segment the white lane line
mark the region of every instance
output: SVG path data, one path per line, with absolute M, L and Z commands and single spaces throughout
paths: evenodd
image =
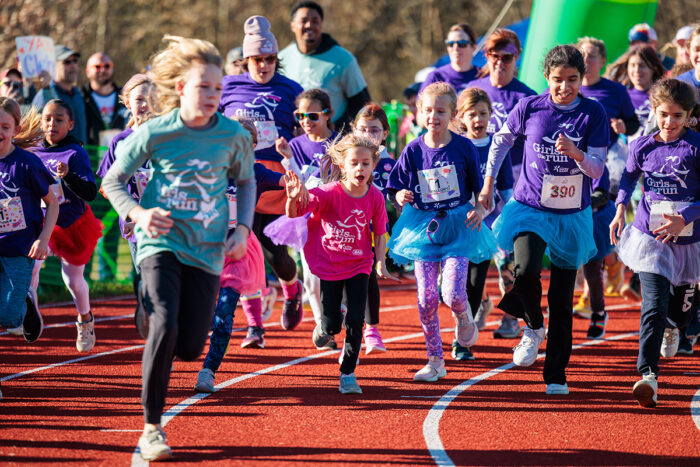
M 465 381 L 456 386 L 451 389 L 435 403 L 424 420 L 423 429 L 423 434 L 428 450 L 436 465 L 447 466 L 454 466 L 454 463 L 447 453 L 442 443 L 439 433 L 439 423 L 443 414 L 451 402 L 466 389 L 480 382 L 493 376 L 513 368 L 515 365 L 511 362 Z M 601 340 L 590 340 L 573 346 L 571 350 L 575 350 L 588 346 L 597 345 L 604 342 L 620 340 L 638 335 L 638 332 L 622 334 Z M 544 357 L 546 353 L 541 353 L 536 357 L 539 359 Z
M 690 408 L 691 416 L 698 430 L 700 430 L 700 389 L 694 394 L 694 395 L 691 401 Z

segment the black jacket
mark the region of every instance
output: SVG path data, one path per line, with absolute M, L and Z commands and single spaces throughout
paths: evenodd
M 123 130 L 128 120 L 129 111 L 119 99 L 121 92 L 121 88 L 115 85 L 116 97 L 115 109 L 109 127 L 105 126 L 102 117 L 95 101 L 92 96 L 92 90 L 88 81 L 81 89 L 85 106 L 87 125 L 87 145 L 99 145 L 99 133 L 104 130 L 111 129 L 116 129 Z

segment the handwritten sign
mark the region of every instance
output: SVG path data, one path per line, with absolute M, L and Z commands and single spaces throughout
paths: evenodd
M 53 78 L 56 64 L 55 61 L 54 42 L 51 38 L 44 36 L 22 36 L 15 39 L 18 55 L 18 59 L 21 65 L 22 76 L 31 78 L 38 77 L 41 71 L 46 70 Z

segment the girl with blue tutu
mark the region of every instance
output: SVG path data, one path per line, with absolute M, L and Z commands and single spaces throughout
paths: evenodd
M 608 142 L 608 119 L 602 106 L 595 101 L 581 97 L 578 92 L 585 69 L 583 55 L 572 45 L 554 47 L 546 56 L 543 67 L 549 88 L 549 93 L 522 99 L 508 116 L 506 123 L 494 137 L 489 156 L 484 187 L 479 198 L 488 209 L 492 206 L 495 177 L 507 153 L 519 137 L 525 141 L 522 170 L 513 195 L 494 224 L 494 232 L 500 248 L 514 251 L 514 284 L 512 290 L 506 293 L 498 306 L 501 310 L 525 320 L 527 325 L 519 345 L 515 348 L 513 360 L 517 366 L 530 366 L 535 362 L 540 344 L 545 340 L 545 330 L 541 305 L 542 288 L 540 278 L 543 256 L 546 251 L 552 263 L 548 294 L 549 314 L 549 331 L 543 375 L 547 394 L 568 394 L 565 372 L 572 348 L 572 317 L 573 295 L 577 269 L 593 257 L 597 251 L 593 237 L 591 206 L 591 180 L 602 176 Z
M 476 147 L 481 175 L 484 177 L 492 138 L 487 131 L 492 112 L 492 104 L 487 92 L 477 87 L 471 87 L 461 92 L 458 98 L 459 103 L 455 125 L 460 133 L 465 135 Z M 490 298 L 485 293 L 485 285 L 488 269 L 491 263 L 490 258 L 478 263 L 470 262 L 469 267 L 467 286 L 468 301 L 479 331 L 483 331 L 486 326 L 486 319 L 493 308 Z M 511 198 L 514 184 L 510 156 L 508 154 L 498 174 L 496 185 L 498 192 L 495 202 L 495 209 L 483 221 L 486 226 L 490 228 L 500 213 L 502 206 Z M 455 339 L 452 344 L 452 356 L 458 360 L 473 360 L 474 356 L 469 348 L 461 346 Z M 508 256 L 508 252 L 499 252 L 504 257 Z
M 404 208 L 395 225 L 388 245 L 391 257 L 398 263 L 414 262 L 418 296 L 418 306 L 426 344 L 428 363 L 413 376 L 415 381 L 436 381 L 446 375 L 438 314 L 438 277 L 442 269 L 442 294 L 444 302 L 451 308 L 456 325 L 455 338 L 462 347 L 470 347 L 477 341 L 478 333 L 467 297 L 466 286 L 469 261 L 481 263 L 491 258 L 497 249 L 490 229 L 481 226 L 485 211 L 481 203 L 470 204 L 471 197 L 478 194 L 483 182 L 479 168 L 477 151 L 471 141 L 450 131 L 448 126 L 456 114 L 456 95 L 451 86 L 445 83 L 432 83 L 419 94 L 418 107 L 419 115 L 427 130 L 424 135 L 410 142 L 404 149 L 389 177 L 388 189 L 395 194 L 398 205 Z
M 679 328 L 684 328 L 690 319 L 697 293 L 696 284 L 700 279 L 700 227 L 693 222 L 700 218 L 700 134 L 685 128 L 690 113 L 696 105 L 698 94 L 688 83 L 669 78 L 652 86 L 649 98 L 660 130 L 632 141 L 629 155 L 616 201 L 616 215 L 610 226 L 610 239 L 617 244 L 620 257 L 625 264 L 638 274 L 641 282 L 642 299 L 637 368 L 642 377 L 633 387 L 633 395 L 642 407 L 655 407 L 657 400 L 659 361 L 660 356 L 671 358 L 677 353 L 679 341 Z M 640 175 L 644 176 L 644 195 L 638 207 L 633 223 L 624 228 L 624 212 Z

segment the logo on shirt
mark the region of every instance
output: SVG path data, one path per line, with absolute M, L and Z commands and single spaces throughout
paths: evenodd
M 11 198 L 17 196 L 19 189 L 12 180 L 9 173 L 0 172 L 0 191 L 4 198 Z
M 503 103 L 499 102 L 492 102 L 493 112 L 491 119 L 487 126 L 487 133 L 492 134 L 496 132 L 502 127 L 505 122 L 507 118 L 508 114 Z M 497 122 L 494 124 L 493 122 Z
M 569 157 L 559 152 L 556 148 L 556 142 L 560 134 L 563 135 L 575 143 L 579 143 L 583 138 L 577 131 L 572 123 L 562 123 L 556 131 L 551 136 L 545 136 L 541 138 L 547 144 L 533 143 L 532 145 L 533 149 L 537 154 L 540 159 L 544 159 L 546 162 L 565 163 L 569 161 Z
M 341 248 L 347 251 L 353 250 L 353 255 L 359 255 L 363 252 L 359 249 L 355 249 L 349 244 L 354 244 L 362 238 L 362 233 L 367 226 L 367 220 L 364 211 L 357 209 L 353 209 L 348 217 L 344 220 L 336 220 L 336 226 L 332 226 L 332 237 L 334 240 L 344 244 Z
M 259 92 L 251 102 L 247 102 L 243 105 L 250 110 L 236 109 L 235 115 L 254 119 L 255 120 L 261 120 L 274 121 L 274 117 L 273 113 L 282 100 L 280 97 L 270 92 Z
M 216 200 L 210 196 L 211 186 L 217 182 L 217 178 L 214 174 L 211 164 L 207 161 L 202 161 L 198 159 L 192 159 L 187 162 L 188 168 L 177 174 L 166 174 L 165 178 L 170 182 L 169 186 L 157 180 L 158 201 L 164 204 L 167 209 L 173 209 L 197 212 L 194 219 L 202 222 L 204 229 L 208 228 L 209 224 L 221 214 L 216 209 Z M 190 199 L 189 194 L 193 190 L 197 190 L 201 199 Z
M 659 170 L 651 172 L 652 177 L 646 178 L 645 182 L 649 190 L 660 194 L 667 195 L 678 194 L 678 185 L 687 190 L 687 185 L 685 179 L 689 172 L 684 165 L 679 156 L 669 155 L 665 159 L 663 164 Z

